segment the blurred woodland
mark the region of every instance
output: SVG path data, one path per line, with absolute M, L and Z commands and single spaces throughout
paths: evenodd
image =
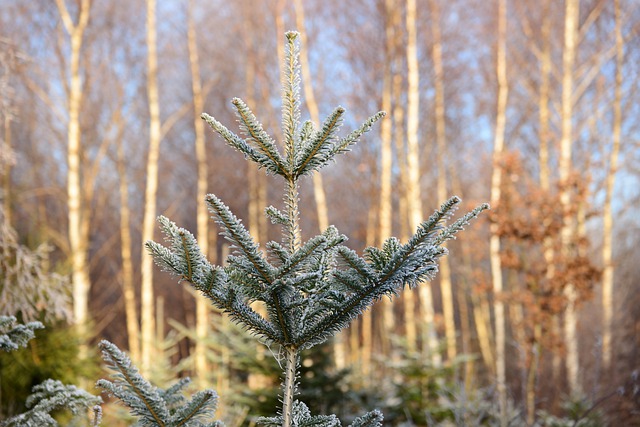
M 270 0 L 266 1 L 136 0 L 0 0 L 0 110 L 1 216 L 3 236 L 36 251 L 56 278 L 27 291 L 0 270 L 0 314 L 44 322 L 60 335 L 73 324 L 81 359 L 91 360 L 96 342 L 105 337 L 123 348 L 157 381 L 185 374 L 225 395 L 259 393 L 279 383 L 267 373 L 270 351 L 251 347 L 220 313 L 154 266 L 142 242 L 160 238 L 154 218 L 162 213 L 193 232 L 211 261 L 221 263 L 230 251 L 204 207 L 205 193 L 214 193 L 230 206 L 262 244 L 278 238 L 279 228 L 267 223 L 264 207 L 280 205 L 281 181 L 256 170 L 212 132 L 198 116 L 205 111 L 236 132 L 231 98 L 242 97 L 271 134 L 280 136 L 280 68 L 285 30 L 301 32 L 303 117 L 318 123 L 339 104 L 346 108 L 346 127 L 351 128 L 381 109 L 388 114 L 348 155 L 302 184 L 300 205 L 303 237 L 314 235 L 332 224 L 351 238 L 347 245 L 359 252 L 394 235 L 403 240 L 451 194 L 460 196 L 466 209 L 488 201 L 493 209 L 449 244 L 436 281 L 378 305 L 301 366 L 321 366 L 327 381 L 347 385 L 362 405 L 390 410 L 389 423 L 411 422 L 419 426 L 444 415 L 422 409 L 478 396 L 530 426 L 545 412 L 565 416 L 569 400 L 586 405 L 581 414 L 600 414 L 606 425 L 640 425 L 640 395 L 636 391 L 640 361 L 640 27 L 640 3 L 636 0 Z M 332 394 L 318 385 L 317 405 Z M 51 342 L 68 347 L 68 336 Z M 13 395 L 4 383 L 1 398 Z M 2 403 L 6 415 L 16 403 Z M 78 374 L 94 381 L 95 372 Z

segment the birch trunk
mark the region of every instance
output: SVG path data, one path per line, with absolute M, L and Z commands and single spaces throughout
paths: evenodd
M 481 311 L 477 310 L 480 306 L 477 295 L 473 290 L 470 281 L 473 269 L 472 265 L 471 248 L 467 240 L 461 241 L 462 269 L 461 281 L 463 285 L 462 292 L 458 292 L 457 297 L 460 315 L 462 346 L 462 354 L 470 354 L 473 352 L 472 345 L 472 327 L 471 316 L 469 312 L 469 302 L 473 309 L 473 319 L 476 326 L 476 333 L 480 348 L 481 357 L 486 367 L 492 372 L 495 366 L 493 359 L 490 331 L 490 319 L 486 319 L 480 315 Z M 472 389 L 474 377 L 474 369 L 475 362 L 472 358 L 468 358 L 465 362 L 465 370 L 464 378 L 465 390 L 469 391 Z M 464 199 L 464 195 L 457 175 L 456 175 L 454 165 L 450 165 L 450 173 L 453 192 Z
M 406 26 L 408 39 L 406 46 L 408 90 L 407 97 L 407 184 L 406 188 L 409 218 L 409 226 L 412 231 L 416 230 L 422 220 L 422 206 L 420 190 L 419 137 L 419 71 L 416 40 L 417 36 L 416 22 L 417 18 L 416 0 L 406 0 Z M 423 340 L 423 350 L 433 362 L 437 362 L 439 358 L 434 321 L 434 311 L 430 283 L 422 283 L 419 288 L 419 293 L 421 312 L 421 322 L 423 326 L 422 334 Z
M 145 202 L 142 235 L 142 243 L 153 239 L 155 226 L 157 189 L 158 185 L 158 166 L 159 148 L 161 137 L 161 129 L 157 75 L 156 0 L 147 0 L 146 34 L 147 54 L 147 90 L 150 120 L 149 127 L 149 146 L 146 169 L 146 179 Z M 153 261 L 142 246 L 141 277 L 141 371 L 143 375 L 149 373 L 155 350 L 154 298 L 153 279 Z
M 609 161 L 609 167 L 606 179 L 606 192 L 603 210 L 603 245 L 602 252 L 604 268 L 602 282 L 603 326 L 602 357 L 605 370 L 610 369 L 612 357 L 612 331 L 614 272 L 612 243 L 613 237 L 613 216 L 612 202 L 619 155 L 622 118 L 622 71 L 624 55 L 624 43 L 622 31 L 620 0 L 614 0 L 616 48 L 616 68 L 613 111 L 613 121 L 612 144 Z
M 311 67 L 309 66 L 308 51 L 308 45 L 305 27 L 305 23 L 304 8 L 302 0 L 294 0 L 296 25 L 300 34 L 300 44 L 306 48 L 300 50 L 300 61 L 305 101 L 312 121 L 319 126 L 321 126 L 319 111 L 315 97 L 311 80 Z M 315 173 L 313 176 L 313 184 L 318 220 L 319 231 L 322 232 L 329 226 L 326 198 L 321 174 Z
M 380 192 L 379 209 L 378 246 L 382 247 L 385 240 L 391 236 L 392 230 L 392 123 L 391 119 L 386 119 L 381 121 L 380 130 L 381 147 L 380 152 Z M 385 56 L 381 110 L 391 113 L 392 105 L 391 99 L 392 93 L 392 63 L 391 59 L 394 49 L 395 40 L 393 23 L 391 19 L 392 10 L 394 6 L 393 0 L 385 0 Z M 384 329 L 382 339 L 382 346 L 385 353 L 389 355 L 392 351 L 391 337 L 395 328 L 395 319 L 392 302 L 386 298 L 381 301 L 382 309 L 381 313 Z
M 310 118 L 317 126 L 321 126 L 319 111 L 314 92 L 311 80 L 311 68 L 309 64 L 308 53 L 308 42 L 305 27 L 305 21 L 304 8 L 302 0 L 294 0 L 296 25 L 300 34 L 300 44 L 306 48 L 300 50 L 300 62 L 305 101 L 310 114 Z M 319 232 L 323 232 L 329 225 L 328 212 L 326 198 L 322 176 L 318 173 L 314 173 L 312 177 L 317 212 Z M 338 369 L 342 369 L 346 366 L 345 343 L 345 334 L 342 330 L 334 336 L 334 360 Z
M 118 145 L 118 166 L 120 202 L 120 227 L 121 247 L 122 269 L 122 281 L 129 349 L 131 359 L 137 363 L 140 361 L 140 342 L 134 282 L 131 245 L 130 216 L 130 209 L 128 191 L 128 182 L 126 174 L 125 157 L 121 138 L 119 138 Z
M 506 64 L 506 0 L 498 0 L 497 6 L 498 22 L 498 36 L 496 50 L 496 62 L 497 94 L 496 117 L 493 151 L 493 168 L 491 182 L 491 206 L 499 207 L 501 196 L 502 170 L 502 159 L 504 148 L 508 86 Z M 506 377 L 506 361 L 505 357 L 506 345 L 506 324 L 504 304 L 501 299 L 504 289 L 502 268 L 500 255 L 501 243 L 498 233 L 498 224 L 494 222 L 490 228 L 491 233 L 490 242 L 490 260 L 494 298 L 496 362 L 496 378 L 500 409 L 500 425 L 506 427 L 508 423 Z
M 188 9 L 188 46 L 193 98 L 195 142 L 195 147 L 197 166 L 197 194 L 196 198 L 197 208 L 197 240 L 200 248 L 205 257 L 209 258 L 209 216 L 205 202 L 207 191 L 208 168 L 206 152 L 206 145 L 204 123 L 200 116 L 204 110 L 204 98 L 201 80 L 197 36 L 192 12 L 193 8 L 193 1 L 190 1 Z M 201 295 L 196 295 L 196 338 L 194 359 L 195 365 L 195 374 L 200 389 L 204 388 L 207 383 L 209 368 L 206 356 L 206 349 L 205 340 L 209 333 L 210 326 L 210 306 L 207 300 Z
M 565 0 L 565 25 L 563 59 L 561 120 L 562 134 L 560 144 L 559 175 L 561 188 L 560 201 L 563 212 L 563 223 L 560 235 L 563 255 L 567 257 L 574 227 L 570 212 L 571 205 L 570 180 L 572 166 L 573 110 L 573 70 L 575 59 L 578 32 L 579 0 Z M 579 378 L 579 368 L 578 347 L 576 326 L 577 318 L 575 304 L 576 292 L 572 283 L 566 283 L 564 293 L 567 300 L 567 307 L 564 314 L 564 337 L 567 351 L 565 360 L 570 391 L 574 395 L 582 394 Z
M 84 337 L 87 331 L 88 311 L 88 299 L 91 284 L 87 257 L 88 245 L 88 236 L 83 231 L 84 225 L 88 218 L 83 216 L 83 204 L 82 189 L 80 112 L 82 101 L 82 78 L 80 74 L 80 56 L 84 32 L 88 23 L 91 4 L 90 0 L 83 0 L 79 6 L 78 22 L 75 24 L 63 0 L 57 0 L 56 3 L 65 28 L 70 36 L 70 80 L 68 98 L 68 111 L 69 117 L 67 133 L 68 147 L 67 161 L 68 165 L 67 190 L 68 218 L 69 230 L 68 230 L 71 255 L 72 279 L 72 289 L 74 320 L 78 326 L 80 334 Z
M 394 138 L 398 161 L 399 177 L 399 207 L 400 239 L 405 242 L 409 235 L 409 220 L 407 194 L 408 177 L 404 125 L 405 127 L 405 111 L 402 102 L 396 102 L 393 108 Z M 403 303 L 405 332 L 407 349 L 410 352 L 415 351 L 417 340 L 417 327 L 415 313 L 416 309 L 415 292 L 412 290 L 408 290 L 401 295 Z M 395 73 L 393 77 L 393 85 L 392 90 L 394 99 L 401 99 L 404 81 L 401 73 Z M 396 49 L 402 45 L 402 41 L 399 32 L 397 32 L 396 39 Z M 401 59 L 399 55 L 395 55 L 396 69 L 401 69 Z M 395 19 L 399 20 L 398 13 L 394 10 Z
M 438 200 L 441 202 L 448 199 L 446 165 L 447 160 L 446 121 L 444 83 L 442 53 L 442 46 L 440 24 L 440 12 L 438 0 L 430 0 L 432 19 L 431 25 L 433 42 L 432 51 L 432 59 L 434 68 L 435 108 L 436 139 L 437 145 L 437 165 L 438 173 L 437 190 Z M 439 277 L 441 289 L 446 342 L 447 356 L 450 361 L 457 356 L 456 341 L 456 334 L 453 295 L 449 257 L 440 258 Z

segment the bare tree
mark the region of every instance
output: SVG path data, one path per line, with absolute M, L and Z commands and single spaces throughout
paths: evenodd
M 442 53 L 442 41 L 440 25 L 440 8 L 437 0 L 430 0 L 432 40 L 432 58 L 434 70 L 435 105 L 436 142 L 437 146 L 437 167 L 438 171 L 437 188 L 438 201 L 446 200 L 448 196 L 447 189 L 447 152 L 444 77 Z M 445 325 L 446 346 L 448 359 L 452 360 L 457 356 L 455 318 L 451 277 L 451 271 L 448 259 L 442 259 L 439 269 L 439 279 L 442 296 L 443 314 Z
M 565 24 L 563 58 L 561 117 L 561 132 L 559 166 L 559 176 L 561 189 L 560 202 L 563 208 L 563 226 L 560 234 L 563 256 L 568 256 L 569 247 L 574 231 L 574 226 L 571 213 L 571 192 L 570 183 L 572 167 L 574 84 L 573 78 L 578 32 L 579 0 L 565 0 Z M 580 394 L 581 390 L 579 375 L 578 338 L 576 328 L 577 318 L 575 305 L 576 293 L 573 284 L 569 283 L 565 287 L 565 294 L 568 304 L 564 314 L 564 328 L 565 344 L 567 349 L 566 364 L 569 385 L 571 393 Z
M 613 121 L 612 142 L 606 179 L 606 191 L 603 209 L 603 235 L 602 254 L 604 267 L 602 281 L 603 332 L 602 339 L 602 353 L 604 368 L 608 369 L 611 365 L 612 355 L 612 330 L 614 283 L 613 244 L 613 212 L 612 204 L 616 175 L 618 167 L 618 157 L 620 149 L 622 120 L 622 72 L 624 56 L 624 40 L 622 34 L 622 21 L 620 0 L 614 0 L 615 27 L 616 61 L 615 81 L 613 107 Z
M 411 230 L 415 230 L 422 220 L 423 213 L 420 189 L 419 147 L 418 137 L 419 129 L 419 68 L 417 48 L 417 9 L 415 0 L 406 0 L 406 25 L 408 37 L 406 47 L 406 52 L 408 72 L 407 77 L 408 81 L 407 96 L 407 151 L 406 155 L 407 179 L 406 187 L 409 218 L 409 225 Z M 426 284 L 419 287 L 423 330 L 423 351 L 434 361 L 438 361 L 437 340 L 434 323 L 435 319 L 433 301 L 430 284 Z
M 142 232 L 142 242 L 153 240 L 155 224 L 158 182 L 158 165 L 159 149 L 161 138 L 161 124 L 157 77 L 158 66 L 157 59 L 156 4 L 156 0 L 147 0 L 146 34 L 147 54 L 147 92 L 150 118 L 149 125 L 149 145 L 146 169 L 146 182 L 144 212 Z M 148 374 L 154 356 L 155 336 L 153 273 L 153 259 L 147 255 L 143 245 L 141 271 L 142 276 L 141 291 L 141 363 L 140 367 L 143 374 Z
M 304 9 L 302 0 L 294 0 L 296 15 L 296 25 L 300 34 L 301 45 L 306 47 L 301 50 L 300 61 L 302 68 L 302 76 L 305 101 L 311 117 L 311 120 L 319 126 L 321 125 L 319 111 L 311 81 L 311 71 L 308 58 L 308 40 L 305 28 L 305 20 Z M 316 204 L 319 230 L 322 232 L 328 227 L 329 223 L 325 191 L 323 181 L 320 174 L 313 174 L 313 178 L 314 195 Z
M 208 165 L 206 151 L 206 144 L 204 123 L 200 116 L 204 111 L 204 94 L 200 72 L 200 64 L 196 29 L 193 16 L 194 3 L 190 0 L 188 5 L 187 18 L 187 28 L 189 59 L 193 98 L 195 141 L 195 146 L 197 165 L 197 189 L 196 193 L 197 213 L 197 240 L 202 253 L 209 258 L 209 216 L 206 206 L 205 199 L 207 191 Z M 205 388 L 208 369 L 205 340 L 210 330 L 210 303 L 199 295 L 196 299 L 196 320 L 195 367 L 195 373 L 200 388 Z
M 491 206 L 499 207 L 501 198 L 502 170 L 503 155 L 505 142 L 506 112 L 509 87 L 507 77 L 506 52 L 506 37 L 507 27 L 506 0 L 497 0 L 497 27 L 496 62 L 497 96 L 493 150 L 493 168 L 491 182 Z M 500 255 L 501 245 L 497 222 L 492 222 L 491 227 L 490 250 L 490 260 L 494 297 L 496 364 L 496 377 L 500 408 L 500 425 L 506 427 L 508 423 L 507 406 L 506 367 L 506 321 L 502 294 L 504 290 L 502 265 Z
M 68 166 L 67 185 L 69 233 L 69 241 L 71 253 L 74 320 L 80 327 L 81 333 L 85 334 L 88 317 L 88 299 L 91 286 L 87 256 L 88 246 L 88 215 L 83 215 L 84 210 L 83 205 L 86 201 L 82 200 L 81 142 L 80 115 L 83 94 L 80 64 L 80 59 L 84 33 L 89 21 L 91 0 L 82 0 L 78 12 L 77 23 L 73 20 L 64 0 L 57 0 L 56 3 L 65 28 L 71 39 L 68 102 L 68 119 L 67 137 L 68 145 L 67 160 Z
M 127 332 L 130 356 L 135 361 L 140 361 L 140 341 L 138 321 L 138 315 L 134 282 L 131 242 L 129 191 L 128 193 L 129 182 L 127 178 L 126 163 L 122 140 L 122 133 L 124 129 L 124 120 L 119 113 L 117 119 L 118 123 L 117 168 L 119 177 L 120 211 L 120 227 L 122 270 L 122 283 L 126 317 Z

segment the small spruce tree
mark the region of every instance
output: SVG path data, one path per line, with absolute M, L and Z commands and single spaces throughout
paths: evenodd
M 371 247 L 365 249 L 363 258 L 342 244 L 348 239 L 331 226 L 321 234 L 302 242 L 299 224 L 299 180 L 318 171 L 341 154 L 347 152 L 372 125 L 384 116 L 383 111 L 374 115 L 345 137 L 338 136 L 345 110 L 338 106 L 318 128 L 310 120 L 300 124 L 300 102 L 297 32 L 287 32 L 286 37 L 286 53 L 282 83 L 282 123 L 284 153 L 280 151 L 246 104 L 236 97 L 232 100 L 244 138 L 236 135 L 210 115 L 202 114 L 202 118 L 230 145 L 269 174 L 280 176 L 284 182 L 284 210 L 269 206 L 265 212 L 273 223 L 282 226 L 282 242 L 270 241 L 262 251 L 241 222 L 219 198 L 211 194 L 207 196 L 206 203 L 233 249 L 225 267 L 212 265 L 201 252 L 193 235 L 165 217 L 159 217 L 159 223 L 166 236 L 167 247 L 155 242 L 146 242 L 147 248 L 161 267 L 188 283 L 266 345 L 276 349 L 283 372 L 281 407 L 276 416 L 259 420 L 264 426 L 339 426 L 340 422 L 335 415 L 311 415 L 305 403 L 295 400 L 300 352 L 320 344 L 345 327 L 382 297 L 394 297 L 406 286 L 412 288 L 435 277 L 438 259 L 446 254 L 445 243 L 489 205 L 483 204 L 447 226 L 443 223 L 452 216 L 460 200 L 456 197 L 451 198 L 422 223 L 406 244 L 393 237 L 388 239 L 381 248 Z M 381 426 L 383 414 L 375 410 L 355 420 L 351 426 Z M 266 306 L 266 316 L 261 315 L 252 306 L 256 301 Z

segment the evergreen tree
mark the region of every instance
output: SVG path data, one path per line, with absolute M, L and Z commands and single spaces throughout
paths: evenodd
M 64 408 L 70 410 L 75 419 L 82 417 L 88 408 L 93 406 L 94 416 L 93 426 L 99 426 L 101 417 L 101 409 L 99 405 L 102 401 L 100 397 L 94 396 L 84 390 L 80 389 L 73 385 L 66 385 L 57 380 L 49 379 L 33 387 L 32 393 L 26 400 L 26 406 L 28 410 L 18 415 L 0 422 L 1 427 L 44 427 L 49 426 L 54 427 L 58 425 L 51 413 Z M 30 322 L 24 325 L 18 324 L 14 316 L 0 316 L 0 350 L 7 352 L 14 351 L 22 347 L 26 347 L 28 342 L 35 337 L 34 330 L 45 328 L 40 322 Z
M 16 318 L 13 316 L 0 316 L 0 350 L 5 351 L 9 351 L 16 350 L 20 347 L 26 347 L 28 341 L 35 337 L 35 330 L 44 328 L 43 324 L 37 321 L 27 323 L 26 325 L 18 324 Z
M 382 297 L 394 297 L 406 286 L 412 288 L 435 277 L 438 259 L 447 253 L 443 245 L 489 205 L 484 204 L 449 225 L 443 223 L 452 216 L 460 200 L 456 197 L 449 199 L 427 220 L 421 223 L 407 244 L 392 237 L 381 248 L 371 247 L 365 249 L 364 258 L 342 244 L 348 239 L 331 225 L 321 234 L 303 242 L 300 235 L 298 200 L 299 179 L 318 171 L 340 154 L 347 152 L 373 124 L 384 116 L 383 111 L 374 115 L 345 137 L 338 136 L 345 110 L 338 106 L 319 127 L 310 121 L 300 124 L 300 106 L 297 32 L 287 32 L 286 37 L 286 52 L 282 92 L 282 123 L 284 153 L 281 152 L 245 103 L 236 97 L 233 102 L 244 138 L 236 135 L 211 116 L 203 113 L 202 118 L 230 145 L 269 174 L 282 177 L 284 184 L 284 210 L 269 206 L 265 211 L 272 223 L 282 225 L 282 242 L 268 242 L 262 251 L 242 223 L 218 197 L 212 194 L 206 196 L 206 203 L 233 249 L 225 267 L 212 265 L 201 252 L 193 235 L 165 217 L 159 217 L 159 223 L 166 236 L 167 247 L 155 242 L 147 242 L 147 247 L 158 264 L 192 286 L 265 344 L 276 349 L 283 376 L 281 408 L 277 416 L 260 420 L 266 426 L 339 426 L 340 422 L 335 415 L 313 417 L 305 404 L 296 399 L 300 352 L 320 344 L 345 327 Z M 353 421 L 352 426 L 380 426 L 383 419 L 380 411 L 373 411 Z M 258 301 L 266 307 L 265 317 L 250 306 Z

